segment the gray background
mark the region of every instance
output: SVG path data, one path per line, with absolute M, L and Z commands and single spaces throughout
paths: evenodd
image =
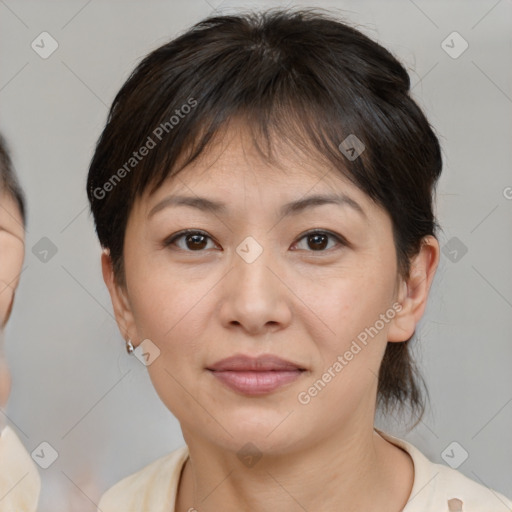
M 16 168 L 28 198 L 27 252 L 15 309 L 6 333 L 6 349 L 13 375 L 13 389 L 6 413 L 10 423 L 30 452 L 46 440 L 60 453 L 50 469 L 41 470 L 44 486 L 40 510 L 94 511 L 100 493 L 116 481 L 183 443 L 178 422 L 161 404 L 142 365 L 125 353 L 101 276 L 99 260 L 100 250 L 88 211 L 84 184 L 88 164 L 114 95 L 141 57 L 216 9 L 225 12 L 241 7 L 307 5 L 344 10 L 346 18 L 399 56 L 410 71 L 414 94 L 442 140 L 445 167 L 438 191 L 437 214 L 443 227 L 439 242 L 445 246 L 425 317 L 418 328 L 417 356 L 430 391 L 432 405 L 422 423 L 409 434 L 395 422 L 379 420 L 380 427 L 409 440 L 434 461 L 443 463 L 442 452 L 456 440 L 470 455 L 457 469 L 471 478 L 512 497 L 512 267 L 512 184 L 511 163 L 512 85 L 511 50 L 512 4 L 510 0 L 447 2 L 408 1 L 234 2 L 191 0 L 184 2 L 68 1 L 64 2 L 0 0 L 0 128 L 10 143 Z M 30 46 L 42 31 L 48 31 L 60 46 L 48 59 L 42 59 Z M 455 60 L 446 53 L 440 43 L 455 30 L 469 43 L 469 48 Z M 44 236 L 51 240 L 58 252 L 44 263 L 31 250 Z M 463 452 L 456 446 L 455 458 Z

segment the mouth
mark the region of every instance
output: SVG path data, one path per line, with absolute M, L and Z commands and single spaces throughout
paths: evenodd
M 293 362 L 285 360 L 273 355 L 266 355 L 255 358 L 243 355 L 238 355 L 219 361 L 207 369 L 214 377 L 229 388 L 245 395 L 261 395 L 270 393 L 298 379 L 307 370 L 302 366 Z

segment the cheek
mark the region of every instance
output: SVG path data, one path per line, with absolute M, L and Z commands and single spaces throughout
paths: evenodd
M 137 279 L 132 288 L 132 309 L 140 339 L 148 338 L 158 346 L 167 360 L 174 362 L 188 357 L 193 360 L 192 356 L 199 350 L 201 337 L 205 337 L 201 320 L 207 313 L 204 309 L 207 303 L 206 297 L 211 287 L 210 281 L 206 279 L 192 281 L 168 272 L 161 271 L 157 268 L 153 268 L 151 272 L 146 274 L 143 279 Z
M 156 270 L 133 289 L 135 298 L 132 304 L 139 339 L 150 339 L 160 350 L 159 356 L 147 368 L 149 376 L 158 395 L 171 412 L 180 418 L 186 417 L 189 411 L 196 411 L 197 404 L 192 397 L 198 395 L 200 383 L 194 378 L 201 373 L 204 357 L 205 329 L 202 320 L 209 314 L 205 309 L 207 303 L 205 295 L 211 287 L 207 282 L 191 284 L 185 279 L 167 278 Z
M 0 279 L 5 282 L 8 283 L 11 288 L 15 288 L 17 286 L 19 279 L 19 274 L 23 265 L 24 255 L 24 244 L 17 238 L 6 231 L 0 230 Z
M 316 366 L 314 373 L 301 390 L 302 394 L 297 397 L 299 403 L 304 405 L 308 399 L 308 405 L 301 410 L 305 413 L 304 422 L 328 409 L 332 411 L 332 421 L 339 424 L 352 415 L 362 404 L 371 403 L 377 388 L 379 370 L 386 345 L 389 322 L 394 316 L 392 306 L 392 284 L 389 279 L 376 280 L 375 275 L 368 273 L 334 281 L 323 288 L 322 300 L 318 300 L 312 308 L 319 313 L 320 318 L 333 332 L 316 337 L 315 344 L 319 362 Z M 383 314 L 386 320 L 381 320 Z
M 379 319 L 392 305 L 394 282 L 394 265 L 387 266 L 374 261 L 370 264 L 346 267 L 337 277 L 325 280 L 315 287 L 315 293 L 310 293 L 308 297 L 308 305 L 329 328 L 330 349 L 339 350 L 350 344 L 351 340 L 375 324 Z M 386 322 L 383 332 L 383 338 L 388 326 Z

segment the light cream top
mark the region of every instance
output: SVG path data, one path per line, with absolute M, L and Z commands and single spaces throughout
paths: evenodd
M 34 463 L 21 442 L 13 430 L 7 425 L 2 431 L 0 435 L 0 512 L 36 512 L 41 485 L 39 473 Z
M 461 473 L 447 466 L 431 462 L 419 450 L 409 443 L 376 429 L 383 438 L 405 450 L 412 458 L 414 465 L 414 483 L 408 502 L 402 512 L 512 512 L 512 501 L 503 495 L 468 478 Z M 175 512 L 175 504 L 180 474 L 189 453 L 186 445 L 156 460 L 139 471 L 123 479 L 106 492 L 99 503 L 98 510 L 102 512 Z

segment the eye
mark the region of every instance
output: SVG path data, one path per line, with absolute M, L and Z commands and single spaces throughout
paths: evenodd
M 330 238 L 338 242 L 341 246 L 347 245 L 346 241 L 340 235 L 336 235 L 327 231 L 314 230 L 316 231 L 311 231 L 303 235 L 298 241 L 306 239 L 307 245 L 311 248 L 313 252 L 326 252 L 325 249 L 328 244 L 329 237 Z
M 181 249 L 190 252 L 199 252 L 206 247 L 208 239 L 213 240 L 204 231 L 188 229 L 180 232 L 173 235 L 169 238 L 165 240 L 163 245 L 166 247 L 170 245 L 177 245 Z M 175 243 L 180 240 L 184 240 L 184 246 L 177 243 Z
M 182 250 L 189 252 L 200 252 L 207 247 L 208 240 L 212 240 L 210 236 L 203 231 L 199 230 L 188 229 L 179 232 L 166 239 L 163 244 L 166 247 L 171 245 L 175 245 Z M 339 235 L 326 231 L 315 230 L 304 234 L 292 247 L 296 247 L 300 241 L 305 240 L 310 250 L 314 252 L 327 252 L 325 251 L 333 248 L 329 246 L 329 238 L 335 241 L 342 246 L 348 245 L 344 238 Z M 181 240 L 184 243 L 180 244 Z

